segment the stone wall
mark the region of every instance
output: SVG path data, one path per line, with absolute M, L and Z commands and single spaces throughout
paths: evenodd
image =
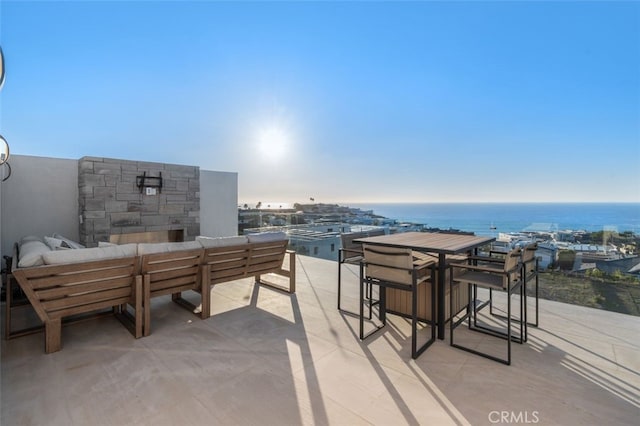
M 95 246 L 102 241 L 108 241 L 111 234 L 120 234 L 151 231 L 183 229 L 185 241 L 192 240 L 200 233 L 200 194 L 199 167 L 92 157 L 82 157 L 78 163 L 78 174 L 80 233 L 81 243 L 89 247 Z M 156 189 L 155 195 L 148 195 L 146 190 L 138 187 L 139 177 L 146 173 L 146 177 L 162 177 L 162 188 Z

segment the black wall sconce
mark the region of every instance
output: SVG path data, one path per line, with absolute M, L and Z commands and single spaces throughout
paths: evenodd
M 11 173 L 11 168 L 8 160 L 10 156 L 10 152 L 9 145 L 5 138 L 0 135 L 0 164 L 1 170 L 0 177 L 0 182 L 4 182 L 10 177 Z M 3 51 L 0 45 L 0 90 L 3 87 L 5 79 L 5 63 Z
M 0 89 L 1 89 L 4 83 L 5 79 L 5 63 L 3 51 L 0 45 Z
M 142 194 L 145 188 L 157 188 L 161 194 L 163 183 L 162 172 L 159 172 L 159 176 L 156 177 L 152 176 L 147 176 L 145 171 L 142 176 L 137 176 L 137 186 Z

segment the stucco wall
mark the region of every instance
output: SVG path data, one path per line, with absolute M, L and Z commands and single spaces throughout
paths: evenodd
M 50 235 L 55 232 L 77 241 L 79 237 L 78 194 L 78 168 L 76 160 L 16 155 L 12 155 L 10 159 L 12 173 L 9 179 L 2 183 L 2 207 L 1 221 L 2 255 L 11 255 L 13 243 L 25 235 L 35 235 L 39 236 Z
M 202 235 L 211 236 L 228 236 L 237 235 L 238 227 L 238 174 L 230 172 L 208 171 L 200 169 L 200 209 L 200 231 Z

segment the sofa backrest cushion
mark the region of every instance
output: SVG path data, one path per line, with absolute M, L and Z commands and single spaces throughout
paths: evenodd
M 196 249 L 201 249 L 202 245 L 197 241 L 189 241 L 187 242 L 176 242 L 154 243 L 141 243 L 137 244 L 138 250 L 138 255 L 142 256 L 142 255 L 158 253 L 164 253 Z
M 196 239 L 201 245 L 201 246 L 205 248 L 224 247 L 238 245 L 247 244 L 248 240 L 247 236 L 239 236 L 219 237 L 215 237 L 197 236 Z
M 42 255 L 51 251 L 50 247 L 36 237 L 24 237 L 19 244 L 19 251 L 18 267 L 30 267 L 43 265 L 44 261 Z
M 99 247 L 71 250 L 64 250 L 50 251 L 42 255 L 45 264 L 49 265 L 71 263 L 80 263 L 107 259 L 127 257 L 134 257 L 137 253 L 137 244 L 126 244 L 109 247 Z
M 269 242 L 287 240 L 287 234 L 284 232 L 263 232 L 265 233 L 249 234 L 248 237 L 249 243 L 254 243 Z

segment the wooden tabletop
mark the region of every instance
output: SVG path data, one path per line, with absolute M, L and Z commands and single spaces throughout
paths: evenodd
M 354 242 L 372 244 L 391 247 L 399 247 L 410 248 L 417 251 L 421 251 L 448 254 L 458 254 L 486 244 L 496 240 L 494 237 L 479 236 L 463 234 L 420 232 L 408 232 L 356 239 Z

